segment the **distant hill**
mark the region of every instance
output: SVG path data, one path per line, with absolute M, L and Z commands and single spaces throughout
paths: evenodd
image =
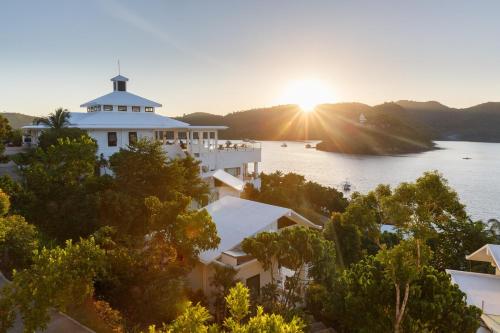
M 315 112 L 305 113 L 295 105 L 284 105 L 267 108 L 256 109 L 231 113 L 225 116 L 216 116 L 205 113 L 197 113 L 181 117 L 177 119 L 196 125 L 224 125 L 230 128 L 219 133 L 221 139 L 232 139 L 247 138 L 259 140 L 323 140 L 322 144 L 318 145 L 318 149 L 346 153 L 369 154 L 385 154 L 415 152 L 432 149 L 433 145 L 427 132 L 416 130 L 403 119 L 404 108 L 394 103 L 388 103 L 373 107 L 359 103 L 322 104 L 316 108 Z M 366 123 L 360 123 L 361 114 L 366 119 Z
M 12 128 L 17 129 L 22 127 L 23 126 L 31 124 L 36 117 L 19 113 L 18 113 L 1 112 L 0 115 L 8 119 L 9 122 Z
M 500 103 L 496 102 L 489 102 L 463 109 L 451 108 L 434 101 L 429 102 L 399 101 L 395 103 L 404 108 L 405 112 L 403 117 L 409 121 L 414 123 L 421 128 L 425 127 L 432 135 L 433 139 L 440 140 L 458 140 L 488 142 L 500 142 Z

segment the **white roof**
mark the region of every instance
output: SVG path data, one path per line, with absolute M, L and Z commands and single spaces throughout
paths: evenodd
M 500 245 L 491 244 L 487 244 L 471 254 L 466 256 L 467 260 L 489 262 L 500 269 Z
M 290 209 L 229 196 L 226 196 L 205 207 L 205 208 L 211 216 L 216 226 L 218 235 L 221 239 L 218 249 L 201 252 L 199 257 L 200 261 L 207 264 L 218 258 L 222 252 L 233 249 L 242 242 L 245 238 L 253 236 L 260 232 L 277 230 L 273 223 L 281 217 L 286 216 L 298 224 L 318 228 L 318 226 Z
M 153 101 L 149 100 L 126 91 L 114 91 L 112 92 L 85 103 L 80 106 L 83 107 L 87 107 L 97 105 L 116 105 L 135 106 L 162 107 L 162 105 Z
M 221 169 L 216 170 L 216 171 L 208 173 L 207 175 L 217 179 L 222 182 L 238 191 L 243 191 L 245 184 L 245 182 Z
M 70 112 L 70 123 L 69 127 L 76 127 L 84 129 L 146 129 L 169 128 L 189 128 L 189 124 L 164 116 L 151 112 L 131 112 L 109 111 L 102 111 L 98 112 Z M 46 125 L 29 125 L 22 128 L 46 128 Z
M 112 81 L 128 81 L 129 79 L 121 75 L 118 75 L 110 79 Z
M 452 281 L 457 284 L 462 291 L 467 295 L 467 304 L 476 306 L 481 309 L 482 308 L 484 313 L 487 314 L 500 315 L 500 276 L 488 274 L 450 270 L 445 271 L 450 274 Z

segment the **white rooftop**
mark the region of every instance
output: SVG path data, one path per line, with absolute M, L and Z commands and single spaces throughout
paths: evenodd
M 70 112 L 70 123 L 69 127 L 76 127 L 84 129 L 138 129 L 185 128 L 189 128 L 189 124 L 164 116 L 151 112 L 130 112 L 108 111 L 102 111 L 98 112 Z M 22 128 L 44 128 L 47 126 L 41 125 L 29 125 Z
M 82 107 L 86 107 L 98 105 L 115 105 L 132 106 L 136 106 L 161 107 L 162 105 L 158 103 L 139 96 L 125 91 L 114 91 L 112 92 L 80 105 Z
M 492 263 L 495 267 L 500 268 L 500 245 L 491 244 L 487 244 L 482 247 L 476 251 L 471 254 L 466 256 L 467 260 L 479 261 Z
M 307 219 L 298 214 L 291 209 L 238 198 L 230 196 L 226 196 L 205 207 L 205 208 L 211 216 L 216 226 L 218 235 L 221 240 L 218 249 L 201 252 L 199 257 L 202 262 L 207 264 L 218 258 L 222 252 L 231 250 L 241 243 L 245 238 L 253 236 L 260 232 L 277 230 L 273 223 L 281 217 L 286 216 L 298 224 L 316 228 L 320 228 Z
M 500 276 L 488 274 L 450 270 L 445 271 L 450 274 L 452 281 L 457 284 L 462 291 L 467 295 L 467 304 L 476 306 L 481 309 L 482 307 L 485 314 L 500 315 Z
M 207 176 L 211 176 L 216 179 L 233 188 L 240 192 L 244 190 L 245 182 L 221 169 L 218 169 L 218 170 L 208 173 Z

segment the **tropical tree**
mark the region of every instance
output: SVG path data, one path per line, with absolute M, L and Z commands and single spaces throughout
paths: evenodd
M 406 284 L 410 280 L 406 305 L 398 329 L 408 333 L 427 332 L 463 332 L 472 333 L 479 329 L 481 310 L 466 304 L 465 295 L 451 280 L 447 272 L 441 272 L 430 266 L 412 267 L 410 263 L 416 264 L 416 251 L 412 243 L 409 256 L 402 251 L 410 244 L 406 244 L 395 250 L 379 257 L 368 256 L 350 266 L 340 273 L 333 285 L 315 284 L 309 288 L 306 301 L 308 307 L 316 317 L 331 325 L 340 333 L 354 332 L 367 333 L 382 333 L 395 331 L 396 312 L 401 316 Z M 396 290 L 395 283 L 399 283 L 401 287 L 399 307 L 397 312 Z M 402 262 L 409 259 L 409 265 Z M 363 320 L 358 316 L 363 313 Z M 384 255 L 384 263 L 380 261 Z
M 419 276 L 422 270 L 423 265 L 430 259 L 430 249 L 424 246 L 418 247 L 415 240 L 405 240 L 390 250 L 384 249 L 377 254 L 377 259 L 381 262 L 384 267 L 384 272 L 388 280 L 392 282 L 395 292 L 395 300 L 394 333 L 400 333 L 401 327 L 410 295 L 410 288 L 412 284 Z
M 37 249 L 38 243 L 37 232 L 34 226 L 27 223 L 23 217 L 18 215 L 7 215 L 10 205 L 9 197 L 0 188 L 0 268 L 6 275 L 10 276 L 13 269 L 22 269 L 27 267 L 31 262 L 33 251 Z
M 99 177 L 96 171 L 96 143 L 88 137 L 84 136 L 76 139 L 59 139 L 57 145 L 53 145 L 44 150 L 39 148 L 32 152 L 21 169 L 24 180 L 24 188 L 15 201 L 20 207 L 14 207 L 32 223 L 36 225 L 44 234 L 56 239 L 61 245 L 68 239 L 77 240 L 81 237 L 86 237 L 96 230 L 98 226 L 99 210 L 98 212 L 99 193 L 106 183 L 106 178 Z
M 25 332 L 32 332 L 39 329 L 45 329 L 50 319 L 50 312 L 52 308 L 63 310 L 70 305 L 78 304 L 93 294 L 93 282 L 101 266 L 104 253 L 95 243 L 94 238 L 80 240 L 77 244 L 67 241 L 65 247 L 58 247 L 51 249 L 44 248 L 34 253 L 32 266 L 14 274 L 12 283 L 6 285 L 0 291 L 0 332 L 5 332 L 13 325 L 17 310 L 23 321 Z
M 242 243 L 242 250 L 254 257 L 262 264 L 263 268 L 271 272 L 271 283 L 262 288 L 262 302 L 266 308 L 274 312 L 286 313 L 294 309 L 304 293 L 305 283 L 303 276 L 307 267 L 309 275 L 318 281 L 327 283 L 332 281 L 335 273 L 335 250 L 333 242 L 327 240 L 316 230 L 301 226 L 296 226 L 291 228 L 285 228 L 278 233 L 274 232 L 266 232 L 260 233 L 253 237 L 245 239 Z M 282 291 L 277 285 L 274 275 L 279 267 L 286 267 L 294 272 L 292 276 L 287 277 Z
M 48 116 L 35 119 L 34 123 L 38 125 L 41 124 L 54 129 L 60 129 L 66 127 L 70 124 L 70 114 L 67 109 L 58 108 Z
M 207 193 L 207 186 L 199 176 L 199 165 L 192 159 L 184 159 L 170 160 L 158 143 L 146 140 L 141 140 L 127 148 L 122 150 L 110 157 L 110 167 L 114 175 L 110 180 L 110 186 L 102 191 L 98 209 L 101 225 L 113 227 L 113 231 L 105 242 L 109 247 L 105 270 L 106 274 L 98 277 L 97 293 L 120 311 L 129 322 L 140 325 L 149 324 L 159 324 L 173 320 L 181 313 L 185 306 L 188 296 L 184 289 L 185 277 L 197 262 L 198 254 L 202 251 L 216 247 L 219 241 L 214 224 L 209 214 L 204 210 L 192 210 L 191 205 L 192 200 L 202 201 Z

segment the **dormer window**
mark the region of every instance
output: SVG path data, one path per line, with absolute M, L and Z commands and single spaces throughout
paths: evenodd
M 104 111 L 113 111 L 113 106 L 111 105 L 104 105 L 103 108 Z
M 118 111 L 127 111 L 127 106 L 118 106 Z
M 145 107 L 145 112 L 154 112 L 154 107 Z
M 132 106 L 132 112 L 140 112 L 140 106 Z

